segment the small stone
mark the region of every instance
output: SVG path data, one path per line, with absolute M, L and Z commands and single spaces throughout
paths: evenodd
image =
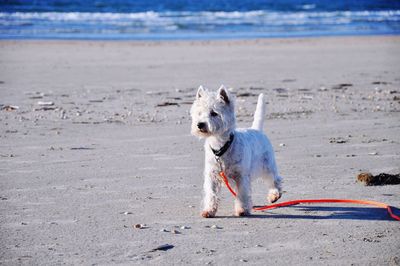
M 249 262 L 245 259 L 240 259 L 240 262 Z
M 60 116 L 60 118 L 64 120 L 67 119 L 66 111 L 64 110 L 62 110 Z
M 162 245 L 161 245 L 151 250 L 151 252 L 158 251 L 166 251 L 170 249 L 174 248 L 174 245 L 166 244 Z
M 177 230 L 173 229 L 171 232 L 171 233 L 176 234 L 180 234 L 182 233 Z
M 159 232 L 169 232 L 167 229 L 163 228 L 159 230 L 161 231 Z
M 367 154 L 369 155 L 378 155 L 378 152 L 371 152 L 369 153 Z
M 329 141 L 331 143 L 335 143 L 342 144 L 347 142 L 347 140 L 340 137 L 336 138 L 332 137 L 334 138 L 330 138 Z
M 284 143 L 280 143 L 279 146 L 282 147 L 286 146 L 286 144 Z
M 122 214 L 127 215 L 132 214 L 132 212 L 129 212 L 127 211 Z
M 186 226 L 181 226 L 180 229 L 185 230 L 186 229 L 190 229 L 190 227 Z

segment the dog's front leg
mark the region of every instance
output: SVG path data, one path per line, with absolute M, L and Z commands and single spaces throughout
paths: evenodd
M 204 218 L 210 218 L 214 217 L 217 211 L 219 201 L 218 196 L 218 194 L 220 190 L 220 183 L 215 176 L 212 175 L 212 171 L 207 171 L 205 172 L 203 190 L 204 188 L 203 210 L 201 214 Z

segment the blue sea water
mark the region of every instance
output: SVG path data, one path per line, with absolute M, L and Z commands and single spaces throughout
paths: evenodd
M 272 37 L 326 36 L 333 35 L 365 35 L 400 34 L 400 1 L 396 0 L 278 0 L 160 0 L 86 0 L 0 0 L 0 38 L 5 39 L 106 39 L 128 40 L 193 39 L 263 38 Z

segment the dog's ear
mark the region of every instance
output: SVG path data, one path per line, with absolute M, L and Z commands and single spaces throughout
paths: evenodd
M 204 92 L 204 89 L 202 85 L 200 85 L 197 92 L 196 97 L 196 99 L 198 99 L 202 97 Z
M 219 89 L 218 90 L 218 97 L 219 97 L 227 104 L 231 103 L 230 102 L 230 98 L 229 100 L 230 97 L 228 96 L 229 94 L 227 90 L 224 85 L 221 85 Z

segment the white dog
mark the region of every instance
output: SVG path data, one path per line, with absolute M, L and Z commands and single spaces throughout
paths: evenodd
M 242 216 L 249 215 L 252 208 L 251 191 L 251 180 L 257 177 L 263 177 L 269 187 L 268 198 L 269 203 L 277 201 L 281 195 L 281 178 L 278 174 L 272 146 L 263 131 L 263 122 L 265 114 L 265 106 L 263 94 L 259 95 L 253 123 L 251 128 L 245 129 L 236 129 L 236 123 L 234 101 L 233 97 L 223 85 L 217 92 L 211 92 L 200 86 L 197 92 L 196 99 L 191 108 L 192 126 L 191 130 L 193 135 L 206 139 L 205 145 L 204 196 L 202 216 L 206 218 L 214 217 L 217 211 L 219 201 L 218 196 L 222 179 L 219 175 L 220 171 L 224 171 L 231 185 L 236 184 L 237 196 L 235 200 L 235 216 Z

